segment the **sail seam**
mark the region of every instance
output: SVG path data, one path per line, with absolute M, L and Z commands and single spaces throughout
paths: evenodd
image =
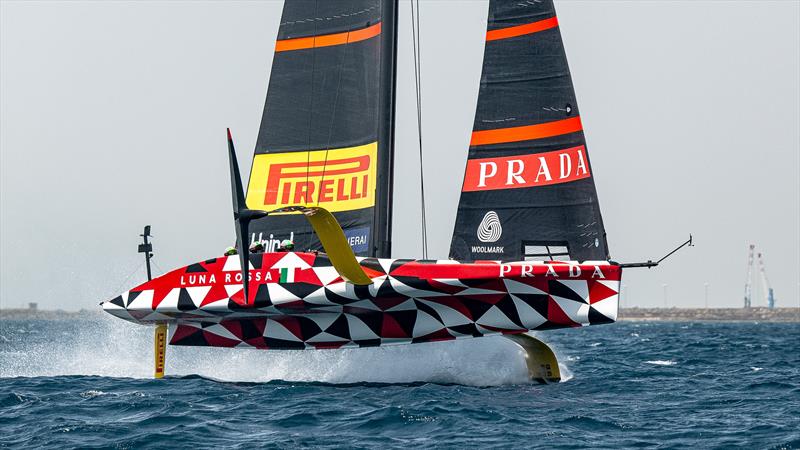
M 481 86 L 492 85 L 505 85 L 515 83 L 525 83 L 545 81 L 556 80 L 569 76 L 568 71 L 540 76 L 528 76 L 524 77 L 518 76 L 510 76 L 506 78 L 493 74 L 484 76 L 486 77 L 481 80 Z
M 557 204 L 550 204 L 546 205 L 536 204 L 519 203 L 507 206 L 492 205 L 492 209 L 496 211 L 513 210 L 517 210 L 521 208 L 530 209 L 557 209 L 566 207 L 594 205 L 594 200 L 586 200 L 584 201 L 577 201 L 565 202 Z M 479 205 L 477 206 L 462 206 L 461 209 L 465 210 L 482 211 L 486 210 L 486 205 Z
M 316 53 L 312 53 L 312 61 L 310 87 L 310 92 L 311 92 L 309 113 L 308 120 L 308 142 L 307 146 L 310 151 L 311 145 L 311 133 L 313 120 L 314 104 L 314 83 L 315 75 Z M 310 160 L 311 154 L 309 150 L 306 153 L 307 158 L 306 167 L 306 186 L 308 186 L 309 180 Z M 318 8 L 318 2 L 315 0 L 314 9 L 314 14 L 316 15 Z M 318 24 L 314 23 L 314 34 L 316 34 Z M 278 52 L 277 47 L 276 43 L 276 52 Z
M 337 84 L 329 128 L 328 140 L 326 144 L 323 169 L 320 181 L 320 185 L 324 183 L 328 162 L 328 157 L 332 139 L 335 121 L 336 111 L 338 104 L 340 95 L 342 76 L 344 64 L 347 59 L 348 47 L 345 47 L 342 52 L 342 56 L 339 62 Z M 317 204 L 318 206 L 322 196 L 318 194 L 317 199 Z
M 344 17 L 352 17 L 358 15 L 365 14 L 372 11 L 378 7 L 377 5 L 350 13 L 344 13 L 333 15 L 329 17 L 319 17 L 309 18 L 292 21 L 281 22 L 280 26 L 300 24 L 302 23 L 320 21 L 335 19 L 340 19 Z

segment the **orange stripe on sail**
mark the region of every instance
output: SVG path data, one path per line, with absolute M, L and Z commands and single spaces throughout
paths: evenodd
M 582 130 L 582 126 L 579 115 L 575 117 L 556 121 L 533 125 L 477 131 L 473 131 L 471 139 L 470 146 L 475 146 L 513 142 L 539 139 L 571 133 Z
M 558 25 L 558 21 L 556 17 L 551 18 L 527 24 L 494 30 L 487 31 L 486 36 L 486 42 L 491 41 L 511 38 L 534 33 L 557 27 Z
M 351 43 L 369 39 L 378 35 L 381 33 L 381 22 L 369 27 L 348 32 L 290 39 L 278 40 L 276 42 L 275 53 L 280 52 L 339 45 Z

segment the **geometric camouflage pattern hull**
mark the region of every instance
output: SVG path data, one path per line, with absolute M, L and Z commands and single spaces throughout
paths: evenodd
M 608 323 L 616 321 L 621 268 L 607 262 L 532 261 L 509 263 L 491 261 L 464 263 L 448 260 L 435 261 L 396 259 L 359 258 L 360 264 L 373 281 L 372 285 L 356 286 L 343 280 L 323 253 L 292 253 L 251 254 L 249 299 L 244 300 L 238 256 L 214 258 L 169 272 L 102 304 L 104 310 L 118 317 L 138 323 L 167 323 L 169 327 L 169 344 L 267 349 L 331 349 L 452 340 L 462 338 Z

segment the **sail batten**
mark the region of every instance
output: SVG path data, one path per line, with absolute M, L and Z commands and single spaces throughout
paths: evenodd
M 499 259 L 518 260 L 542 255 L 528 255 L 528 248 L 553 246 L 568 250 L 556 256 L 579 260 L 602 260 L 608 258 L 606 239 L 582 124 L 552 0 L 522 2 L 511 0 L 490 0 L 480 89 L 450 256 L 459 260 Z

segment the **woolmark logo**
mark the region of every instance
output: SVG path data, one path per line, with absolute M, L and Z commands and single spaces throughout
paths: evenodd
M 502 234 L 502 227 L 498 216 L 495 211 L 488 211 L 479 225 L 477 231 L 477 236 L 480 241 L 485 243 L 489 243 L 498 241 Z

